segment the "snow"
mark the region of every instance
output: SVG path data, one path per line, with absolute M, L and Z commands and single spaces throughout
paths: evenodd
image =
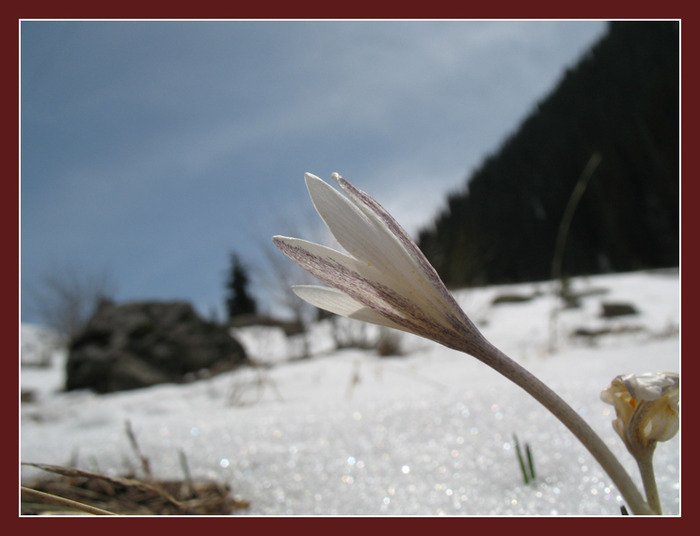
M 559 421 L 515 385 L 473 358 L 408 334 L 399 334 L 402 356 L 380 357 L 371 350 L 355 348 L 335 350 L 328 322 L 313 326 L 311 358 L 293 359 L 301 345 L 271 328 L 251 327 L 235 333 L 260 365 L 183 385 L 161 385 L 135 391 L 98 395 L 86 391 L 62 392 L 65 351 L 45 349 L 51 338 L 35 326 L 22 325 L 21 389 L 34 391 L 35 400 L 21 404 L 21 461 L 67 465 L 119 475 L 141 468 L 124 430 L 128 421 L 157 478 L 184 478 L 180 455 L 183 451 L 192 477 L 227 482 L 236 497 L 251 502 L 242 515 L 599 515 L 619 516 L 623 502 L 615 487 L 594 459 Z M 573 279 L 573 288 L 585 295 L 579 308 L 561 310 L 557 318 L 558 349 L 550 353 L 550 315 L 554 302 L 546 283 L 488 287 L 456 292 L 457 299 L 489 340 L 548 384 L 578 411 L 601 436 L 642 489 L 635 463 L 612 428 L 614 409 L 600 400 L 600 392 L 618 374 L 680 370 L 680 290 L 677 270 L 619 274 Z M 680 442 L 678 436 L 656 448 L 655 467 L 664 514 L 680 514 Z M 514 449 L 513 435 L 533 450 L 536 482 L 524 485 Z M 635 306 L 640 314 L 607 319 L 600 318 L 601 302 L 625 302 Z M 531 301 L 492 305 L 493 297 L 503 294 L 535 294 Z M 577 328 L 611 328 L 617 332 L 584 338 L 572 336 Z M 37 352 L 50 352 L 50 368 L 34 367 Z M 35 469 L 22 467 L 22 481 L 46 474 Z M 374 327 L 352 323 L 351 328 L 366 336 Z

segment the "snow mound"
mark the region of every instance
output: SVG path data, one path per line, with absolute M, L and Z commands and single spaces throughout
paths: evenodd
M 367 348 L 336 349 L 327 323 L 313 328 L 310 340 L 289 339 L 270 328 L 250 327 L 235 334 L 261 364 L 186 385 L 161 385 L 141 390 L 100 396 L 87 392 L 61 392 L 65 352 L 51 353 L 51 368 L 34 368 L 43 340 L 35 326 L 22 326 L 22 388 L 34 390 L 36 397 L 21 406 L 21 461 L 67 465 L 119 475 L 141 467 L 124 430 L 128 421 L 157 478 L 184 478 L 180 455 L 184 452 L 192 477 L 227 482 L 236 496 L 251 503 L 244 515 L 618 515 L 623 501 L 609 478 L 569 431 L 524 392 L 475 359 L 407 334 L 401 334 L 402 357 L 381 358 Z M 571 282 L 580 297 L 579 307 L 560 310 L 552 324 L 553 299 L 546 283 L 501 286 L 457 292 L 459 302 L 489 340 L 548 384 L 589 421 L 641 487 L 636 465 L 611 427 L 615 410 L 600 401 L 600 392 L 617 374 L 680 370 L 678 271 L 661 271 L 578 278 Z M 680 514 L 678 437 L 658 446 L 655 458 L 658 486 L 665 514 Z M 524 485 L 513 444 L 514 433 L 533 452 L 536 480 Z M 601 318 L 601 305 L 608 301 L 632 303 L 639 314 L 612 318 Z M 513 293 L 528 298 L 494 304 L 495 297 Z M 34 469 L 22 468 L 24 481 L 42 475 Z M 299 348 L 306 342 L 312 357 L 299 359 Z M 556 326 L 556 351 L 552 352 L 552 326 Z

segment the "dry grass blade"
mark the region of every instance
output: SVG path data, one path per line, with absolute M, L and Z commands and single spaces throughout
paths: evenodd
M 27 495 L 46 503 L 95 515 L 116 515 L 112 512 L 76 501 L 37 490 L 23 486 L 20 487 L 23 494 Z
M 111 513 L 125 515 L 229 515 L 238 509 L 246 508 L 248 503 L 232 497 L 227 486 L 214 482 L 151 481 L 145 482 L 131 478 L 115 477 L 69 467 L 32 463 L 23 463 L 23 465 L 35 467 L 58 475 L 62 478 L 50 480 L 40 480 L 23 488 L 23 493 L 29 500 L 22 500 L 22 513 L 27 515 L 47 513 L 47 503 L 88 513 Z M 68 513 L 52 511 L 48 513 Z
M 140 449 L 134 432 L 130 421 L 128 419 L 125 424 L 126 432 L 128 438 L 132 448 L 138 457 L 142 465 L 145 475 L 150 478 L 152 477 L 150 466 L 150 462 L 148 458 L 142 454 Z
M 83 477 L 93 479 L 99 479 L 109 483 L 130 488 L 134 488 L 159 495 L 176 506 L 182 507 L 181 503 L 164 490 L 142 481 L 129 478 L 117 477 L 111 477 L 107 475 L 96 473 L 75 468 L 47 464 L 27 463 L 22 462 L 22 465 L 32 466 L 40 469 L 67 477 Z

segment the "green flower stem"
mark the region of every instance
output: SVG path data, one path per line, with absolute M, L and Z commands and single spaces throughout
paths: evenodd
M 612 479 L 633 513 L 639 515 L 647 515 L 656 513 L 649 506 L 624 468 L 602 440 L 581 416 L 543 382 L 484 339 L 478 344 L 474 344 L 473 338 L 461 349 L 485 363 L 522 388 L 548 409 L 556 417 L 579 439 Z M 653 479 L 653 469 L 651 473 Z

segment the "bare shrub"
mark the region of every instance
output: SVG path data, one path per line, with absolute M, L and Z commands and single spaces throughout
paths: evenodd
M 78 334 L 84 327 L 101 300 L 111 300 L 116 291 L 116 286 L 110 275 L 106 272 L 87 273 L 69 266 L 51 268 L 42 276 L 37 286 L 32 289 L 28 297 L 32 308 L 44 324 L 52 328 L 69 340 Z

